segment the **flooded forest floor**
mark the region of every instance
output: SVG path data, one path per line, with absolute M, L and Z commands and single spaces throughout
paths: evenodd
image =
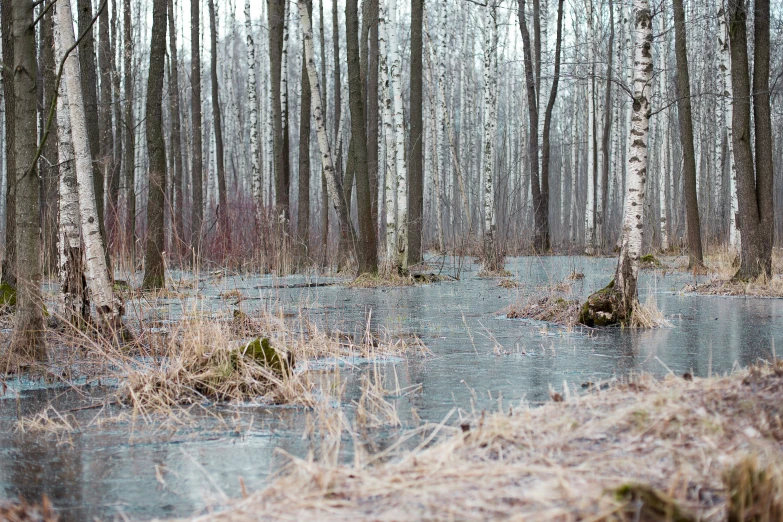
M 651 330 L 586 328 L 565 320 L 557 324 L 508 311 L 556 291 L 564 303 L 578 302 L 611 280 L 616 259 L 553 256 L 508 258 L 505 279 L 481 277 L 477 263 L 448 257 L 431 263 L 432 275 L 398 287 L 314 274 L 281 277 L 216 271 L 207 273 L 171 272 L 168 289 L 157 294 L 138 293 L 140 274 L 117 274 L 125 281 L 126 319 L 138 342 L 116 350 L 88 336 L 49 331 L 50 361 L 42 378 L 3 377 L 0 400 L 0 499 L 49 500 L 62 520 L 141 520 L 222 515 L 228 520 L 243 520 L 262 510 L 271 518 L 432 518 L 440 514 L 458 519 L 502 518 L 517 512 L 532 520 L 583 518 L 630 520 L 652 516 L 640 506 L 720 521 L 739 502 L 744 482 L 769 484 L 768 502 L 779 502 L 779 471 L 758 463 L 780 462 L 781 368 L 776 365 L 775 345 L 783 341 L 783 300 L 694 294 L 699 285 L 716 284 L 723 272 L 697 276 L 683 269 L 683 258 L 663 258 L 642 272 L 639 299 L 656 306 L 668 326 Z M 47 307 L 56 314 L 56 285 L 50 285 Z

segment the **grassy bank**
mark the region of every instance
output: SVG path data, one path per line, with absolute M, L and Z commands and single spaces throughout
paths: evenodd
M 646 375 L 604 390 L 598 385 L 579 397 L 566 390 L 552 392 L 553 402 L 539 408 L 500 406 L 496 412 L 438 426 L 436 441 L 428 446 L 434 430 L 420 432 L 423 439 L 419 449 L 369 464 L 339 465 L 294 459 L 268 488 L 245 498 L 219 514 L 210 514 L 208 520 L 239 521 L 265 519 L 306 520 L 407 520 L 440 519 L 469 520 L 505 519 L 530 520 L 780 520 L 783 513 L 780 464 L 783 460 L 783 365 L 746 370 L 730 376 L 703 379 L 672 375 L 660 381 Z

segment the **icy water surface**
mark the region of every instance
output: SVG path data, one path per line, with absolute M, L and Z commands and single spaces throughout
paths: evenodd
M 501 394 L 505 403 L 526 399 L 534 404 L 547 399 L 549 385 L 561 389 L 565 381 L 571 387 L 641 371 L 664 375 L 669 369 L 679 375 L 687 371 L 703 376 L 771 357 L 774 343 L 783 348 L 783 300 L 691 296 L 678 293 L 693 277 L 684 273 L 644 272 L 639 286 L 642 300 L 651 292 L 674 327 L 649 331 L 564 329 L 531 321 L 505 319 L 496 313 L 538 285 L 562 281 L 574 268 L 586 277 L 572 286 L 579 298 L 607 284 L 615 265 L 615 259 L 549 257 L 509 259 L 507 267 L 524 286 L 514 290 L 499 289 L 496 280 L 476 279 L 475 265 L 467 264 L 460 281 L 404 288 L 350 289 L 338 285 L 301 288 L 302 276 L 285 278 L 236 276 L 202 279 L 199 289 L 205 299 L 198 304 L 203 314 L 215 313 L 236 301 L 218 296 L 237 289 L 246 298 L 240 305 L 245 312 L 261 306 L 281 306 L 287 314 L 305 310 L 312 319 L 344 331 L 362 332 L 369 315 L 374 328 L 383 327 L 396 334 L 416 333 L 434 354 L 430 357 L 386 364 L 386 377 L 394 375 L 402 387 L 421 383 L 421 391 L 395 401 L 401 417 L 409 418 L 412 407 L 423 421 L 439 422 L 454 408 L 495 409 Z M 297 408 L 223 407 L 202 415 L 197 425 L 151 426 L 129 419 L 102 425 L 93 418 L 106 418 L 106 411 L 89 407 L 88 394 L 95 400 L 114 390 L 96 385 L 88 389 L 25 389 L 16 395 L 10 390 L 0 400 L 0 497 L 38 498 L 47 493 L 66 520 L 112 520 L 123 515 L 131 519 L 192 515 L 241 494 L 239 476 L 250 490 L 259 489 L 286 457 L 280 451 L 303 457 L 312 444 L 302 438 L 308 412 Z M 59 411 L 71 410 L 81 429 L 61 436 L 19 433 L 13 429 L 18 416 L 35 414 L 49 403 Z M 175 318 L 193 306 L 193 301 L 170 299 L 153 312 L 158 319 Z M 362 373 L 368 366 L 346 364 L 341 371 L 346 375 Z M 346 403 L 359 397 L 355 381 L 346 391 Z M 129 412 L 115 407 L 114 414 Z

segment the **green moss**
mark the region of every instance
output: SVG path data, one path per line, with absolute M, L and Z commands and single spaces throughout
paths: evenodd
M 295 359 L 293 353 L 279 351 L 272 346 L 268 338 L 257 338 L 246 345 L 240 353 L 245 357 L 251 359 L 260 365 L 267 367 L 281 377 L 284 375 L 290 376 L 295 365 Z
M 591 294 L 581 308 L 578 322 L 589 327 L 601 327 L 611 325 L 617 323 L 616 308 L 616 297 L 613 290 L 615 283 L 613 279 L 607 286 Z
M 17 295 L 16 288 L 12 286 L 5 282 L 0 285 L 0 307 L 6 307 L 4 306 L 12 307 L 16 305 L 16 301 Z
M 661 262 L 652 254 L 646 254 L 648 255 L 641 256 L 640 259 L 641 264 L 648 267 L 659 267 L 663 266 Z

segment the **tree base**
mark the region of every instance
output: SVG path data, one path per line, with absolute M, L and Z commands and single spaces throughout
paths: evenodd
M 621 297 L 615 290 L 615 284 L 613 279 L 606 287 L 590 295 L 582 306 L 579 316 L 578 322 L 589 327 L 600 327 L 629 322 L 630 317 L 626 317 L 626 314 L 622 312 L 622 302 Z

